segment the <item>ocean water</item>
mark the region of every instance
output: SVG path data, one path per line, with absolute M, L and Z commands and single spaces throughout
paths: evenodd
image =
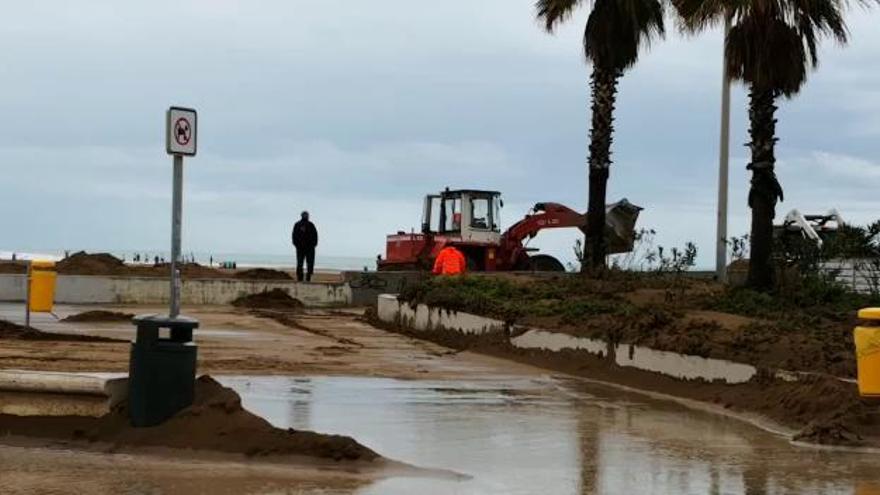
M 293 250 L 289 255 L 273 254 L 183 252 L 183 257 L 187 260 L 193 260 L 204 265 L 214 264 L 215 266 L 223 262 L 235 262 L 238 268 L 261 267 L 279 269 L 290 269 L 295 267 L 296 260 Z M 367 257 L 345 256 L 323 256 L 319 251 L 316 256 L 316 269 L 327 270 L 362 270 L 366 268 L 372 270 L 376 269 L 376 259 Z M 10 260 L 14 257 L 19 260 L 34 259 L 59 261 L 65 256 L 65 251 L 51 250 L 18 251 L 6 250 L 0 250 L 0 260 Z M 141 262 L 150 263 L 156 257 L 170 259 L 170 254 L 166 251 L 143 251 L 139 252 L 110 250 L 111 254 L 132 264 L 139 254 Z

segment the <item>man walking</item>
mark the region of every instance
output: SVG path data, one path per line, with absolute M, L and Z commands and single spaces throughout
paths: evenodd
M 294 224 L 292 234 L 292 241 L 296 250 L 297 264 L 297 281 L 304 281 L 303 264 L 305 260 L 307 266 L 305 280 L 310 281 L 313 273 L 315 254 L 315 249 L 318 243 L 318 234 L 316 228 L 313 223 L 309 221 L 309 214 L 306 210 L 301 213 L 301 220 Z

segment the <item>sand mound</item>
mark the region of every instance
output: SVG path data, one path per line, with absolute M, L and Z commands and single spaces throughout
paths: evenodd
M 0 339 L 11 340 L 31 340 L 54 341 L 93 342 L 127 342 L 121 340 L 95 336 L 52 333 L 45 332 L 32 328 L 28 328 L 8 321 L 0 320 Z
M 101 418 L 40 416 L 28 417 L 0 415 L 0 434 L 5 434 L 108 443 L 119 449 L 136 449 L 140 447 L 162 447 L 178 449 L 189 449 L 242 454 L 249 456 L 273 456 L 298 455 L 341 460 L 376 460 L 379 455 L 349 437 L 275 428 L 267 421 L 245 410 L 241 405 L 240 397 L 232 390 L 221 385 L 209 376 L 202 376 L 197 380 L 195 403 L 159 426 L 145 428 L 135 428 L 130 425 L 124 403 Z
M 27 271 L 27 267 L 25 263 L 18 261 L 2 261 L 0 264 L 0 274 L 25 274 Z
M 181 263 L 179 269 L 182 276 L 189 279 L 222 278 L 228 277 L 228 275 L 219 270 L 196 263 L 190 262 L 186 263 Z M 155 268 L 166 277 L 170 269 L 168 264 L 162 264 Z
M 242 271 L 235 274 L 235 278 L 245 280 L 292 280 L 292 277 L 287 273 L 282 271 L 262 268 L 255 268 Z
M 116 276 L 131 276 L 157 278 L 169 277 L 169 263 L 162 263 L 155 265 L 127 265 L 121 260 L 108 253 L 95 253 L 91 254 L 80 251 L 57 263 L 56 268 L 58 273 L 64 275 L 93 275 Z M 219 270 L 191 262 L 179 264 L 179 269 L 182 276 L 189 279 L 200 279 L 207 278 L 212 279 L 229 277 L 229 275 Z
M 813 424 L 809 426 L 801 432 L 794 436 L 793 440 L 797 441 L 827 445 L 852 446 L 861 446 L 865 444 L 863 437 L 853 430 L 842 421 L 838 420 L 823 424 Z
M 124 322 L 131 321 L 134 315 L 132 314 L 102 310 L 93 310 L 71 315 L 61 320 L 64 322 Z
M 119 275 L 126 274 L 128 271 L 124 262 L 108 253 L 98 253 L 90 254 L 83 251 L 80 251 L 64 259 L 56 264 L 58 274 L 84 275 Z
M 289 311 L 302 309 L 304 306 L 302 302 L 290 296 L 286 291 L 277 288 L 272 290 L 240 297 L 232 302 L 232 306 L 251 309 L 264 309 L 285 310 Z
M 146 265 L 140 264 L 128 265 L 122 260 L 108 253 L 87 253 L 82 250 L 69 256 L 56 264 L 56 269 L 59 274 L 66 275 L 84 275 L 125 276 L 159 278 L 169 277 L 170 268 L 167 262 Z M 250 269 L 235 273 L 206 266 L 191 262 L 182 262 L 178 265 L 182 277 L 186 279 L 207 279 L 234 278 L 242 280 L 292 280 L 291 276 L 284 271 L 261 268 Z M 26 265 L 22 262 L 0 262 L 0 273 L 26 273 Z

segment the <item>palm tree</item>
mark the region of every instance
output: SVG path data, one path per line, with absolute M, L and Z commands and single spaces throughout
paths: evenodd
M 592 121 L 589 150 L 589 184 L 588 217 L 584 257 L 582 267 L 600 268 L 605 266 L 606 249 L 605 238 L 605 206 L 613 137 L 613 113 L 615 108 L 618 81 L 625 71 L 637 62 L 640 49 L 654 38 L 664 36 L 664 22 L 663 5 L 660 0 L 593 0 L 591 11 L 587 20 L 583 43 L 586 60 L 594 66 L 591 76 L 592 104 Z M 571 17 L 584 0 L 537 0 L 537 19 L 543 22 L 547 31 L 552 32 L 557 25 Z
M 726 17 L 733 24 L 725 41 L 725 55 L 729 77 L 747 84 L 750 100 L 749 105 L 751 162 L 746 167 L 752 174 L 748 203 L 751 210 L 751 251 L 748 285 L 757 290 L 769 290 L 773 287 L 774 275 L 772 262 L 773 222 L 777 201 L 783 201 L 783 192 L 775 173 L 776 118 L 777 100 L 782 96 L 790 98 L 797 94 L 806 81 L 808 69 L 815 68 L 818 62 L 817 46 L 820 38 L 826 35 L 845 45 L 847 38 L 847 29 L 843 16 L 847 0 L 671 0 L 687 28 L 693 32 L 721 23 Z

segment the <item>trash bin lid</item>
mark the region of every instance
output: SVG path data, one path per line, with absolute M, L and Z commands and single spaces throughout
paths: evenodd
M 880 320 L 880 307 L 873 307 L 871 308 L 865 308 L 861 309 L 858 313 L 858 318 L 862 319 L 871 320 Z
M 132 323 L 137 326 L 153 326 L 165 328 L 179 328 L 181 327 L 198 328 L 199 323 L 196 319 L 184 316 L 179 316 L 172 318 L 166 315 L 154 314 L 146 314 L 134 317 Z

